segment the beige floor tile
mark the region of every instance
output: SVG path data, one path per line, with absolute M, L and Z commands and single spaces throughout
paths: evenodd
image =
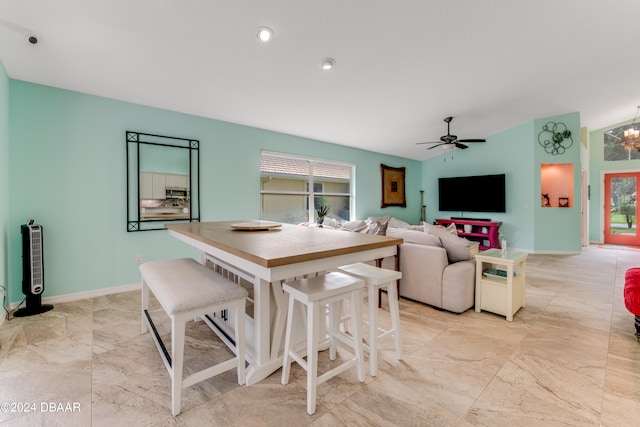
M 15 426 L 45 425 L 82 426 L 153 425 L 165 426 L 270 426 L 293 425 L 334 426 L 582 426 L 586 425 L 635 426 L 640 418 L 640 345 L 634 336 L 633 315 L 627 312 L 623 300 L 624 272 L 639 263 L 637 252 L 589 247 L 579 255 L 529 255 L 527 262 L 526 306 L 518 311 L 510 323 L 503 316 L 470 310 L 458 315 L 404 299 L 400 300 L 403 360 L 397 361 L 392 339 L 382 342 L 378 377 L 370 377 L 367 365 L 365 383 L 359 383 L 355 371 L 348 371 L 319 386 L 316 415 L 306 415 L 306 373 L 294 363 L 289 385 L 280 384 L 280 370 L 260 383 L 247 387 L 238 385 L 234 370 L 183 390 L 182 414 L 174 418 L 170 411 L 170 378 L 149 334 L 141 335 L 140 292 L 130 292 L 59 304 L 49 313 L 6 321 L 0 329 L 0 402 L 12 402 L 16 411 L 0 410 L 0 423 Z M 230 353 L 202 321 L 189 324 L 187 332 L 186 371 L 194 371 L 214 360 L 230 357 Z M 388 308 L 384 294 L 380 325 L 389 326 Z M 153 314 L 163 335 L 170 333 L 166 319 Z M 326 352 L 321 353 L 319 366 L 325 370 L 330 364 Z M 18 413 L 17 403 L 29 403 L 30 413 L 23 405 Z

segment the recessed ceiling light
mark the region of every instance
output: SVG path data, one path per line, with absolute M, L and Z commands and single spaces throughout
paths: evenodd
M 324 70 L 331 70 L 335 65 L 335 60 L 331 58 L 326 58 L 321 61 L 321 69 Z
M 258 40 L 264 43 L 267 43 L 273 39 L 273 32 L 270 28 L 266 27 L 260 27 L 257 32 L 257 36 Z

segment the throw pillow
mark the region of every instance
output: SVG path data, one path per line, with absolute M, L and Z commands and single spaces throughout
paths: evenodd
M 452 234 L 456 236 L 458 235 L 457 228 L 455 224 L 454 223 L 450 223 L 446 228 L 446 230 L 450 232 Z
M 437 225 L 433 225 L 425 222 L 424 224 L 423 222 L 423 231 L 429 233 L 433 234 L 440 237 L 450 235 L 452 234 L 446 229 L 442 226 Z
M 372 222 L 378 221 L 380 222 L 387 223 L 391 220 L 391 216 L 389 215 L 385 215 L 387 216 L 382 216 L 378 217 L 370 216 L 367 218 L 367 221 Z
M 340 221 L 333 218 L 325 218 L 322 224 L 324 228 L 331 228 L 335 229 L 340 228 L 341 224 Z
M 388 225 L 388 223 L 382 223 L 379 221 L 374 221 L 376 222 L 371 222 L 368 226 L 366 230 L 366 234 L 380 235 L 385 236 L 387 231 Z
M 340 228 L 341 230 L 355 232 L 362 232 L 366 230 L 368 225 L 365 221 L 361 220 L 357 220 L 355 221 L 348 221 L 342 224 Z
M 391 216 L 387 215 L 388 216 L 376 217 L 368 217 L 366 221 L 369 228 L 373 230 L 373 232 L 368 232 L 368 234 L 372 234 L 385 235 Z M 380 224 L 377 227 L 376 224 Z
M 388 227 L 395 228 L 410 228 L 411 226 L 410 224 L 394 217 L 391 217 L 388 223 Z
M 475 254 L 473 242 L 461 237 L 452 234 L 443 227 L 436 226 L 424 223 L 424 228 L 426 233 L 432 234 L 437 236 L 441 239 L 442 245 L 445 249 L 450 263 L 451 263 L 473 259 Z
M 427 245 L 427 246 L 442 247 L 441 239 L 437 236 L 422 231 L 398 228 L 388 228 L 387 232 L 387 236 L 399 238 L 403 239 L 404 243 L 411 243 Z

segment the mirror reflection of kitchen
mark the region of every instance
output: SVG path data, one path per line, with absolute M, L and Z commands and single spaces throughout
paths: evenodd
M 190 197 L 189 150 L 184 148 L 144 144 L 140 144 L 140 182 L 140 221 L 190 219 Z

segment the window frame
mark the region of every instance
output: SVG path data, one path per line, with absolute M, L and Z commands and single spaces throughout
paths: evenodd
M 308 178 L 304 187 L 312 191 L 285 191 L 263 190 L 261 184 L 260 189 L 260 194 L 261 200 L 264 195 L 298 195 L 305 196 L 308 214 L 308 218 L 309 223 L 316 223 L 316 208 L 315 203 L 317 197 L 328 196 L 349 197 L 349 216 L 348 220 L 352 220 L 355 216 L 356 202 L 355 185 L 356 167 L 355 163 L 299 155 L 276 152 L 265 150 L 261 150 L 260 157 L 260 176 L 262 179 L 262 158 L 266 156 L 308 162 L 309 168 L 306 177 Z M 324 192 L 324 183 L 315 183 L 314 166 L 319 163 L 350 168 L 349 187 L 349 193 L 329 192 Z M 316 192 L 315 190 L 317 184 L 322 185 L 322 192 Z M 263 213 L 262 204 L 260 215 L 263 220 Z

